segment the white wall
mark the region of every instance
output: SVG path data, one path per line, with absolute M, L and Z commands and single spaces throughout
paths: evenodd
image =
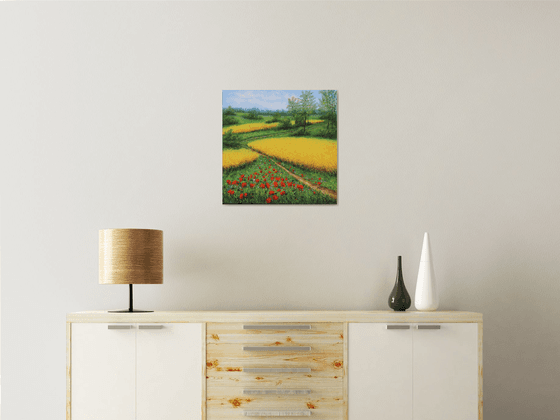
M 0 151 L 2 247 L 2 406 L 4 419 L 63 419 L 65 407 L 65 314 L 72 311 L 113 309 L 127 306 L 127 287 L 97 284 L 98 229 L 117 227 L 145 227 L 165 230 L 165 284 L 135 287 L 136 307 L 157 310 L 327 309 L 363 310 L 384 309 L 394 281 L 397 255 L 403 255 L 405 284 L 413 295 L 424 230 L 430 231 L 442 309 L 478 311 L 484 314 L 485 417 L 494 420 L 556 419 L 560 408 L 559 238 L 560 120 L 560 3 L 301 3 L 100 3 L 0 4 Z M 289 89 L 339 89 L 339 204 L 335 206 L 221 206 L 221 89 Z

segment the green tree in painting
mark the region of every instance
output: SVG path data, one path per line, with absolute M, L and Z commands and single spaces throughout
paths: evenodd
M 230 125 L 234 125 L 238 123 L 238 120 L 235 118 L 229 115 L 224 115 L 223 118 L 223 127 Z
M 319 107 L 319 111 L 321 115 L 321 118 L 327 121 L 327 131 L 332 127 L 330 126 L 336 127 L 337 123 L 337 92 L 334 90 L 322 90 L 318 92 L 320 92 L 322 96 Z
M 282 130 L 291 129 L 292 127 L 291 121 L 289 117 L 284 117 L 286 118 L 281 119 L 278 126 L 276 127 L 280 130 Z
M 255 120 L 263 119 L 262 118 L 262 116 L 260 116 L 257 110 L 250 110 L 245 116 L 246 119 Z
M 292 97 L 288 99 L 288 105 L 287 107 L 289 111 L 294 117 L 296 121 L 301 118 L 303 122 L 303 133 L 305 133 L 305 129 L 307 125 L 307 122 L 311 116 L 315 113 L 317 107 L 314 96 L 311 91 L 302 91 L 302 92 L 299 98 Z
M 231 130 L 227 130 L 225 134 L 223 134 L 223 149 L 240 149 L 242 146 L 240 142 L 241 138 L 242 137 L 238 134 L 232 132 L 234 131 L 230 129 Z
M 268 122 L 280 122 L 281 120 L 281 116 L 280 112 L 275 112 L 272 117 L 272 119 Z
M 232 107 L 231 106 L 227 106 L 229 107 L 223 111 L 223 115 L 231 116 L 235 116 L 236 114 Z
M 305 125 L 306 121 L 305 115 L 302 113 L 297 113 L 294 118 L 294 125 L 298 127 L 302 127 Z

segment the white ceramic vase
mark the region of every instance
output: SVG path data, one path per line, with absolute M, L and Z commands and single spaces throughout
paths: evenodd
M 427 231 L 424 235 L 423 244 L 416 287 L 415 300 L 415 306 L 418 311 L 435 311 L 439 305 L 439 300 L 437 292 L 435 275 L 432 260 L 430 241 Z

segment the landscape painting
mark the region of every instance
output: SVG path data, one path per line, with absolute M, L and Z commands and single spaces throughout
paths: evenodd
M 223 204 L 259 204 L 263 205 L 286 204 L 337 204 L 337 90 L 223 90 L 222 95 L 222 143 Z

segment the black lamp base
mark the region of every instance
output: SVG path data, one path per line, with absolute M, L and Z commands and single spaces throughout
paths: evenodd
M 107 312 L 112 313 L 148 313 L 153 312 L 155 311 L 147 310 L 138 310 L 133 308 L 133 285 L 129 283 L 129 307 L 128 309 L 118 310 L 110 310 Z
M 146 313 L 153 312 L 155 311 L 147 310 L 139 310 L 135 309 L 131 310 L 127 309 L 122 309 L 124 310 L 110 310 L 106 312 L 113 313 Z

